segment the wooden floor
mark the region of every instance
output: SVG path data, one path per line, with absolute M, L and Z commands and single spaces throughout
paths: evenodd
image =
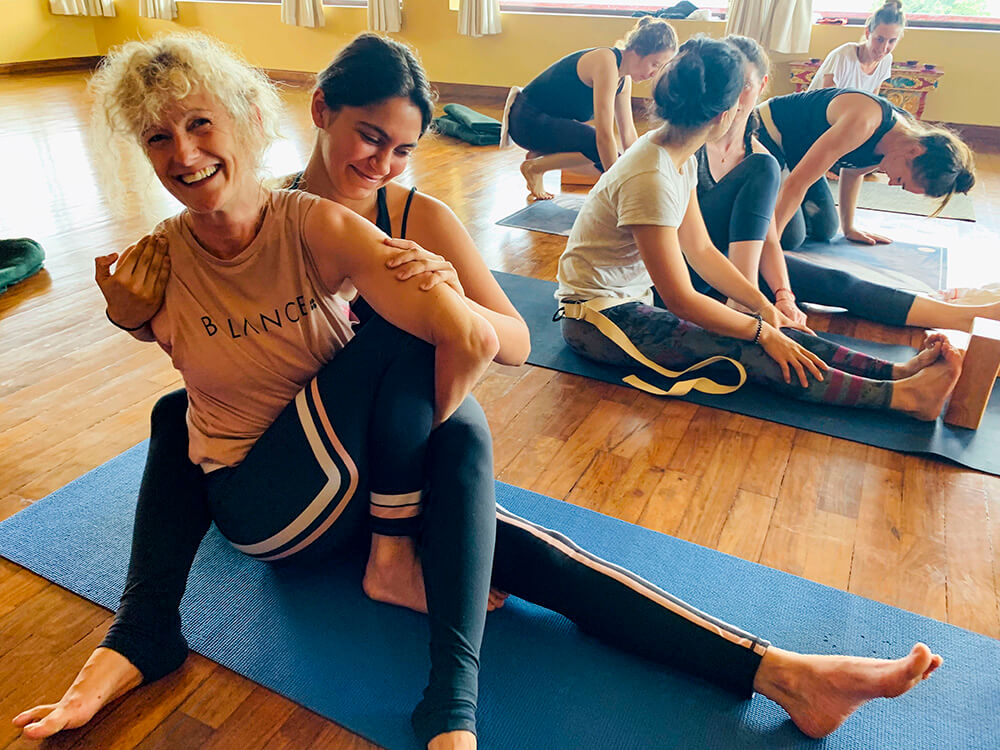
M 489 416 L 496 444 L 496 474 L 501 479 L 707 546 L 995 637 L 1000 636 L 1000 479 L 926 459 L 900 454 L 533 367 L 493 367 L 476 391 Z M 86 106 L 82 74 L 0 77 L 0 159 L 6 178 L 0 186 L 0 237 L 33 236 L 47 248 L 46 269 L 0 297 L 0 518 L 7 517 L 147 437 L 149 411 L 156 398 L 180 384 L 159 348 L 138 343 L 104 322 L 102 298 L 93 281 L 93 255 L 121 249 L 147 228 L 140 223 L 112 218 L 93 179 L 85 137 Z M 60 737 L 51 747 L 122 748 L 361 748 L 369 742 L 194 654 L 180 671 L 127 697 L 84 729 Z M 110 614 L 8 562 L 0 561 L 0 747 L 27 747 L 8 719 L 39 700 L 57 700 L 107 626 Z M 494 221 L 524 205 L 524 188 L 517 167 L 522 151 L 468 147 L 445 137 L 428 136 L 402 179 L 449 202 L 468 227 L 491 268 L 553 279 L 563 238 L 494 226 Z M 995 244 L 1000 221 L 1000 156 L 983 153 L 976 193 L 979 225 L 927 219 L 917 234 L 944 236 L 956 251 L 954 285 L 986 283 L 982 265 L 960 253 Z M 312 139 L 306 121 L 308 95 L 292 90 L 289 141 L 272 156 L 274 171 L 285 174 L 303 163 Z M 814 315 L 814 327 L 891 342 L 915 342 L 920 334 L 829 315 Z

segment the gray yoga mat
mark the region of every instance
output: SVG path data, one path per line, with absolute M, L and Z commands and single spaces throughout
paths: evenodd
M 839 235 L 830 243 L 809 241 L 792 253 L 815 263 L 851 273 L 872 282 L 918 292 L 931 292 L 947 287 L 947 254 L 944 248 L 899 242 L 871 247 L 849 242 Z M 534 201 L 524 208 L 496 222 L 501 225 L 568 237 L 585 196 L 563 195 L 547 201 Z
M 941 199 L 915 194 L 905 191 L 901 187 L 873 181 L 865 181 L 862 186 L 857 207 L 874 210 L 923 216 L 930 216 L 937 208 Z M 973 199 L 969 196 L 964 194 L 954 194 L 945 208 L 936 218 L 961 220 L 972 222 L 976 222 Z M 835 202 L 839 203 L 838 186 L 836 182 L 830 182 Z
M 504 608 L 488 616 L 483 646 L 478 719 L 479 746 L 485 750 L 652 750 L 660 748 L 719 750 L 781 749 L 868 750 L 992 750 L 1000 733 L 1000 644 L 989 638 L 498 482 L 497 499 L 509 510 L 562 533 L 599 556 L 626 567 L 698 607 L 787 648 L 816 653 L 893 657 L 905 654 L 915 641 L 924 641 L 945 658 L 934 677 L 899 699 L 868 702 L 829 738 L 818 742 L 801 735 L 778 706 L 760 695 L 745 701 L 710 685 L 631 656 L 590 638 L 561 616 L 511 596 Z M 392 750 L 419 750 L 408 717 L 427 681 L 428 653 L 426 617 L 366 599 L 361 592 L 361 567 L 293 563 L 270 565 L 239 554 L 213 528 L 200 546 L 181 607 L 185 637 L 196 651 Z M 0 554 L 105 607 L 115 608 L 125 579 L 136 493 L 145 456 L 143 443 L 94 470 L 0 524 Z M 17 670 L 20 665 L 4 661 L 4 669 Z
M 784 397 L 761 387 L 747 384 L 734 393 L 722 396 L 694 392 L 682 398 L 699 404 L 896 451 L 935 456 L 970 468 L 1000 476 L 1000 398 L 994 393 L 980 428 L 974 431 L 947 425 L 940 419 L 934 422 L 922 422 L 891 412 L 829 406 Z M 642 368 L 621 368 L 594 362 L 573 352 L 562 340 L 559 324 L 551 320 L 558 306 L 553 296 L 556 283 L 494 271 L 500 285 L 530 327 L 532 350 L 527 363 L 620 385 L 622 378 Z M 833 334 L 822 334 L 824 338 L 893 361 L 903 361 L 914 355 L 910 347 L 880 344 Z

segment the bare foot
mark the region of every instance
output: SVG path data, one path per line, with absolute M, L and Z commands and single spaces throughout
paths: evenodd
M 937 419 L 954 388 L 961 373 L 963 354 L 946 341 L 940 344 L 940 356 L 938 360 L 912 376 L 895 382 L 890 407 L 924 421 L 932 421 Z
M 393 537 L 373 534 L 370 554 L 362 584 L 365 594 L 373 600 L 408 608 L 426 614 L 427 610 L 426 596 L 421 564 L 417 553 L 415 541 L 410 537 Z
M 448 732 L 435 736 L 428 744 L 428 750 L 476 750 L 477 746 L 477 740 L 475 735 L 471 732 L 463 730 Z
M 546 200 L 551 199 L 555 196 L 544 189 L 543 178 L 544 172 L 538 171 L 534 165 L 534 159 L 525 159 L 520 166 L 520 170 L 526 181 L 527 188 L 534 199 L 539 200 Z
M 875 698 L 892 698 L 901 695 L 931 674 L 942 662 L 942 657 L 933 654 L 925 644 L 917 643 L 906 657 L 890 660 L 843 656 L 803 655 L 771 647 L 764 656 L 754 681 L 754 689 L 782 706 L 799 729 L 809 737 L 820 738 L 830 734 L 864 703 Z
M 14 726 L 22 728 L 24 736 L 31 739 L 39 739 L 51 736 L 65 729 L 73 729 L 84 725 L 104 706 L 138 686 L 142 683 L 142 676 L 138 669 L 122 655 L 111 649 L 97 648 L 90 656 L 72 684 L 57 704 L 40 705 L 23 712 L 12 719 Z
M 917 355 L 904 363 L 898 363 L 893 366 L 892 380 L 900 380 L 913 375 L 937 361 L 941 355 L 941 346 L 948 341 L 947 335 L 939 332 L 928 332 Z

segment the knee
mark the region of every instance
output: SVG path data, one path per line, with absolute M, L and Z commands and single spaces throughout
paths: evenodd
M 442 424 L 436 429 L 432 437 L 438 448 L 451 455 L 473 455 L 479 460 L 485 460 L 489 467 L 489 472 L 492 473 L 492 438 L 488 422 L 482 407 L 472 395 L 466 397 L 457 410 Z
M 151 430 L 156 434 L 172 427 L 180 426 L 186 434 L 187 429 L 186 420 L 186 414 L 188 403 L 186 390 L 179 389 L 161 397 L 154 406 L 151 413 Z
M 805 242 L 805 228 L 800 221 L 794 221 L 789 222 L 782 234 L 780 242 L 783 251 L 790 251 L 798 248 Z
M 771 154 L 755 153 L 745 158 L 744 163 L 748 165 L 747 167 L 760 183 L 778 185 L 780 181 L 780 167 L 776 159 Z

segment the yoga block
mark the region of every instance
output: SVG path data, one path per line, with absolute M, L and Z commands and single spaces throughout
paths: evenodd
M 599 180 L 600 174 L 591 174 L 576 172 L 571 170 L 563 169 L 561 172 L 561 185 L 585 186 L 589 187 L 594 185 Z
M 1000 321 L 976 317 L 974 321 L 969 344 L 964 360 L 962 372 L 951 398 L 944 420 L 948 424 L 976 430 L 980 424 L 1000 369 Z

